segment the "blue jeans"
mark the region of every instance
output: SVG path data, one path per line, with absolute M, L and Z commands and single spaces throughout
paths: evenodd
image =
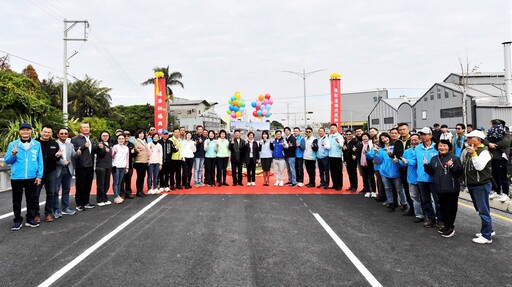
M 436 216 L 438 222 L 443 222 L 443 218 L 440 207 L 438 198 L 437 193 L 434 189 L 434 184 L 431 182 L 418 182 L 420 193 L 422 208 L 424 212 L 427 219 L 435 222 Z
M 67 167 L 63 167 L 61 172 L 56 181 L 56 186 L 54 194 L 54 212 L 65 210 L 70 208 L 70 198 L 69 196 L 72 179 L 72 176 Z M 59 208 L 59 191 L 62 185 L 62 192 L 61 203 L 62 209 Z
M 492 219 L 490 215 L 489 196 L 492 186 L 491 182 L 486 184 L 477 186 L 468 186 L 469 191 L 476 210 L 478 211 L 482 222 L 481 229 L 482 236 L 489 240 L 493 239 L 492 238 L 491 234 L 493 230 L 492 223 Z
M 113 175 L 113 186 L 114 198 L 120 195 L 121 185 L 125 184 L 124 183 L 124 176 L 126 172 L 126 169 L 124 168 L 115 168 L 115 171 Z
M 417 218 L 424 218 L 421 202 L 419 187 L 417 184 L 409 184 L 409 191 L 413 204 L 416 219 Z
M 297 184 L 296 177 L 295 162 L 296 158 L 294 157 L 285 158 L 287 166 L 288 182 L 290 182 L 293 184 Z
M 389 204 L 393 204 L 394 200 L 393 195 L 393 188 L 397 190 L 397 193 L 400 199 L 400 204 L 402 205 L 406 205 L 407 203 L 407 199 L 406 201 L 404 189 L 402 181 L 400 177 L 396 178 L 390 178 L 383 176 L 382 177 L 384 187 L 386 191 L 387 203 Z
M 194 184 L 197 185 L 201 184 L 202 182 L 202 175 L 205 158 L 194 158 Z
M 44 185 L 46 193 L 45 215 L 53 214 L 54 196 L 57 178 L 57 172 L 56 170 L 43 175 L 41 184 L 36 189 L 35 201 L 38 206 L 36 210 L 36 216 L 40 215 L 39 201 L 40 195 L 43 185 Z
M 158 176 L 160 168 L 160 165 L 157 163 L 151 163 L 148 168 L 148 172 L 147 183 L 148 189 L 155 189 L 159 186 L 157 186 L 158 182 Z

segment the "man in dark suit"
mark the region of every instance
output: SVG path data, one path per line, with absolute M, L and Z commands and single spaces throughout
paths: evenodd
M 92 152 L 97 144 L 90 138 L 90 127 L 89 123 L 81 123 L 80 128 L 80 134 L 72 139 L 71 142 L 73 145 L 76 152 L 74 159 L 75 159 L 76 193 L 76 209 L 79 211 L 83 211 L 86 209 L 91 209 L 95 207 L 94 205 L 90 204 L 89 200 L 94 173 L 94 153 Z

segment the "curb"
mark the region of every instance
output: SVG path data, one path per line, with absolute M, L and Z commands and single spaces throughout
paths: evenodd
M 491 199 L 490 201 L 489 199 L 490 205 L 490 207 L 494 209 L 509 213 L 512 213 L 512 200 L 510 200 L 506 202 L 501 202 L 497 199 Z M 472 202 L 469 192 L 460 192 L 459 198 Z

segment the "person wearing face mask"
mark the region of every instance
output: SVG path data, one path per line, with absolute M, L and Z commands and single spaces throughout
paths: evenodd
M 100 140 L 95 148 L 94 152 L 96 155 L 96 182 L 97 192 L 96 196 L 97 200 L 97 205 L 101 207 L 101 206 L 110 205 L 112 201 L 108 200 L 107 193 L 109 189 L 110 185 L 110 179 L 112 172 L 112 149 L 110 145 L 110 135 L 107 131 L 103 131 L 100 135 Z
M 458 206 L 458 200 L 460 189 L 459 177 L 463 174 L 463 167 L 459 157 L 450 153 L 452 146 L 450 140 L 440 139 L 436 146 L 439 154 L 433 157 L 428 164 L 425 164 L 425 171 L 433 177 L 433 181 L 438 195 L 440 208 L 441 207 L 444 218 L 444 226 L 437 231 L 445 238 L 452 237 L 455 233 L 455 228 L 454 224 Z

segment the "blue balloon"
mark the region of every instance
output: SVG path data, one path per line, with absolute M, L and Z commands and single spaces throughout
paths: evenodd
M 244 111 L 245 107 L 243 106 L 239 108 L 239 111 Z
M 239 111 L 239 107 L 235 106 L 234 105 L 233 109 L 235 112 Z
M 268 118 L 272 115 L 271 114 L 269 111 L 265 117 Z
M 257 106 L 256 102 L 252 102 L 251 105 L 253 108 L 256 108 L 256 104 Z
M 235 95 L 234 97 L 233 95 L 231 98 L 232 101 L 235 101 L 236 99 Z
M 233 110 L 234 106 L 233 105 L 229 105 L 229 110 L 233 111 L 234 109 Z
M 257 111 L 258 116 L 262 116 L 262 110 L 261 109 Z

